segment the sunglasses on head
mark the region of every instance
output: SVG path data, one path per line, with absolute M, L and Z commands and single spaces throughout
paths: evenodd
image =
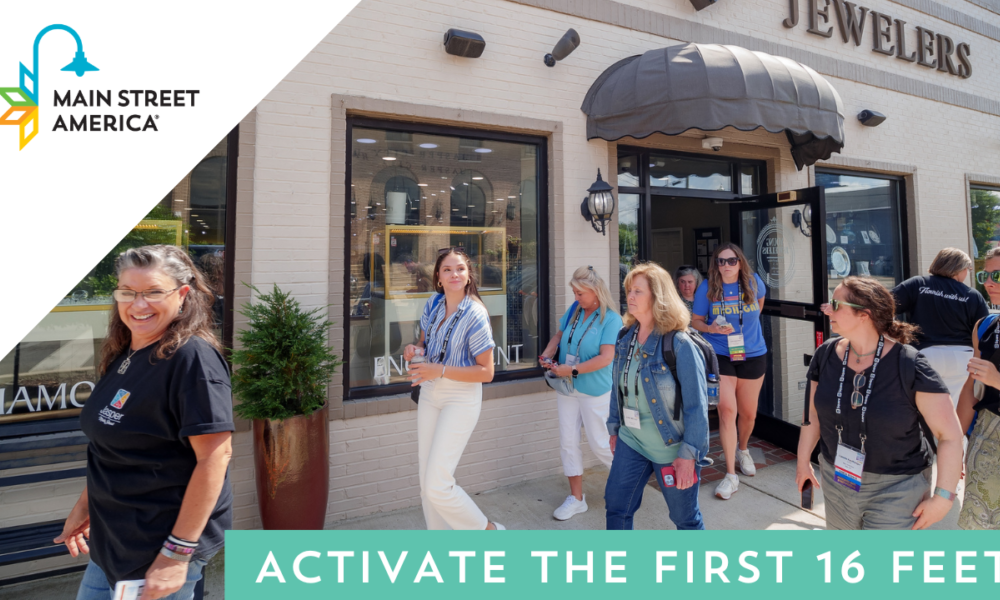
M 726 258 L 718 257 L 717 262 L 718 266 L 737 266 L 739 263 L 739 258 L 737 257 Z
M 991 279 L 995 283 L 1000 283 L 1000 271 L 981 271 L 976 274 L 976 278 L 979 284 L 986 284 L 987 279 Z
M 841 306 L 848 306 L 857 309 L 865 309 L 866 307 L 856 304 L 836 299 L 832 299 L 830 303 L 832 307 L 833 311 L 838 311 Z
M 438 251 L 439 255 L 446 255 L 450 253 L 454 253 L 463 255 L 468 256 L 466 252 L 463 247 L 457 246 L 449 247 L 443 248 Z

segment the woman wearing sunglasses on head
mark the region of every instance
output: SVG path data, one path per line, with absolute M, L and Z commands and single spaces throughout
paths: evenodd
M 766 359 L 767 348 L 762 333 L 760 322 L 761 306 L 766 294 L 764 282 L 752 271 L 739 247 L 730 242 L 717 247 L 710 264 L 708 280 L 701 283 L 695 295 L 691 326 L 705 335 L 717 354 L 721 378 L 718 411 L 721 442 L 726 460 L 727 475 L 721 480 L 715 491 L 717 498 L 727 500 L 738 490 L 739 480 L 735 470 L 737 461 L 744 475 L 755 476 L 756 469 L 747 446 L 755 423 L 759 395 L 767 366 Z
M 434 268 L 432 280 L 438 293 L 431 297 L 426 304 L 420 322 L 421 334 L 419 342 L 405 346 L 403 360 L 410 361 L 419 354 L 425 361 L 411 363 L 408 367 L 413 386 L 420 386 L 417 414 L 418 470 L 424 516 L 428 530 L 486 530 L 505 529 L 502 525 L 490 522 L 464 490 L 455 483 L 455 471 L 480 415 L 482 404 L 482 384 L 493 380 L 494 372 L 493 349 L 495 345 L 488 313 L 478 293 L 470 258 L 460 247 L 441 249 Z
M 987 530 L 1000 529 L 1000 458 L 996 451 L 1000 444 L 1000 374 L 997 367 L 1000 362 L 1000 319 L 997 314 L 991 314 L 977 324 L 972 339 L 974 356 L 967 365 L 968 379 L 961 391 L 958 409 L 962 430 L 967 432 L 975 417 L 975 426 L 970 436 L 966 461 L 965 495 L 958 524 L 962 529 Z M 1000 304 L 1000 247 L 994 247 L 985 254 L 984 271 L 977 273 L 977 279 L 985 288 L 992 304 Z M 982 399 L 977 401 L 974 392 L 974 384 L 977 380 L 983 387 Z
M 957 404 L 961 390 L 968 377 L 967 366 L 973 352 L 970 343 L 976 323 L 988 315 L 988 308 L 981 294 L 964 283 L 973 266 L 972 260 L 964 251 L 954 248 L 944 248 L 936 255 L 929 268 L 930 275 L 913 277 L 892 288 L 897 314 L 909 313 L 909 321 L 920 328 L 916 335 L 914 346 L 923 353 L 948 387 L 953 402 Z
M 77 595 L 78 600 L 111 600 L 117 581 L 146 580 L 142 600 L 191 600 L 206 563 L 223 546 L 224 530 L 231 528 L 233 495 L 228 476 L 233 424 L 230 374 L 214 332 L 213 293 L 185 251 L 174 246 L 156 245 L 127 250 L 118 257 L 115 267 L 118 282 L 98 368 L 99 380 L 80 415 L 81 428 L 88 438 L 86 485 L 55 543 L 65 543 L 71 555 L 92 554 Z
M 874 278 L 847 277 L 835 290 L 831 304 L 823 306 L 834 332 L 839 335 L 816 349 L 807 374 L 811 387 L 810 424 L 801 427 L 796 474 L 797 487 L 801 491 L 806 481 L 819 485 L 809 459 L 816 445 L 820 442 L 820 465 L 828 529 L 924 529 L 941 520 L 952 507 L 961 471 L 962 433 L 946 386 L 924 356 L 907 344 L 913 337 L 915 326 L 894 320 L 895 310 L 893 295 Z M 937 487 L 930 493 L 931 437 L 936 436 L 938 460 Z

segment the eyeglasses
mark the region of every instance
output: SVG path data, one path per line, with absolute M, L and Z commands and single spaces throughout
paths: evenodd
M 739 257 L 724 258 L 720 257 L 717 261 L 718 266 L 737 266 L 739 263 Z
M 866 380 L 864 374 L 858 374 L 854 376 L 853 382 L 855 389 L 851 397 L 851 404 L 852 408 L 858 408 L 862 406 L 864 402 L 864 396 L 857 390 L 864 387 Z
M 1000 271 L 981 271 L 976 274 L 977 281 L 981 284 L 985 284 L 987 279 L 991 279 L 995 283 L 1000 283 Z
M 830 303 L 832 307 L 833 311 L 838 311 L 841 306 L 847 306 L 858 309 L 866 309 L 864 306 L 835 299 L 832 299 Z
M 148 303 L 157 303 L 162 301 L 168 296 L 179 289 L 179 287 L 171 290 L 150 290 L 139 292 L 133 290 L 117 289 L 113 291 L 113 297 L 117 302 L 126 303 L 133 302 L 139 296 L 143 296 Z

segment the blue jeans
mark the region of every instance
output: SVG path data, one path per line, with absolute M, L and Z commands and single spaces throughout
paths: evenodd
M 105 572 L 91 559 L 86 569 L 77 594 L 76 600 L 113 600 L 114 587 L 109 586 Z M 207 563 L 201 559 L 193 559 L 189 565 L 187 581 L 183 587 L 173 594 L 162 598 L 161 600 L 193 600 L 195 588 L 202 576 L 202 571 Z
M 643 492 L 651 474 L 655 471 L 659 481 L 661 468 L 668 465 L 654 464 L 619 438 L 605 489 L 606 517 L 606 530 L 633 530 L 633 517 L 641 505 Z M 680 530 L 705 530 L 698 502 L 701 468 L 696 465 L 695 470 L 699 480 L 694 486 L 685 490 L 679 490 L 675 487 L 664 487 L 660 481 L 661 491 L 668 506 L 670 519 Z

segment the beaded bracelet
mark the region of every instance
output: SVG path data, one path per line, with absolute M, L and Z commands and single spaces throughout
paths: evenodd
M 170 534 L 166 540 L 176 545 L 194 548 L 198 546 L 198 542 L 186 540 L 175 536 Z
M 189 555 L 195 552 L 196 548 L 187 546 L 180 546 L 172 543 L 168 541 L 163 543 L 163 547 L 175 553 Z

